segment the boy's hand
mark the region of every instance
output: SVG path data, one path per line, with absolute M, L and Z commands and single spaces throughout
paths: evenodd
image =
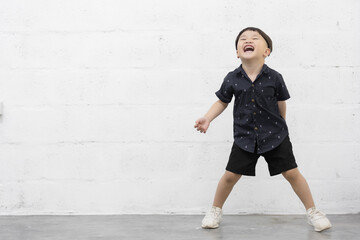
M 197 128 L 197 131 L 200 131 L 202 133 L 206 133 L 207 130 L 210 124 L 210 122 L 207 118 L 203 117 L 201 118 L 199 118 L 195 123 L 194 128 Z

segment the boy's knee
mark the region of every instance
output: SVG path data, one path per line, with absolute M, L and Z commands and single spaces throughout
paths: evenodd
M 226 170 L 225 174 L 224 175 L 225 178 L 224 178 L 227 183 L 235 183 L 239 180 L 242 175 L 231 172 Z
M 282 172 L 282 175 L 289 181 L 291 181 L 299 177 L 300 173 L 296 167 L 295 169 L 287 170 L 289 171 Z

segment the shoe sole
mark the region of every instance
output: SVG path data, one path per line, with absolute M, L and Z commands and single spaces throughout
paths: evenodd
M 213 226 L 203 225 L 202 223 L 202 228 L 207 229 L 215 229 L 219 227 L 221 222 L 222 222 L 222 219 L 220 219 L 219 223 L 217 225 Z
M 333 226 L 330 225 L 328 226 L 324 227 L 326 228 L 320 229 L 316 229 L 315 227 L 315 231 L 320 232 L 331 228 Z
M 315 231 L 320 232 L 331 228 L 333 226 L 331 224 L 322 229 L 316 228 L 314 228 Z M 312 226 L 313 226 L 315 225 L 311 224 L 308 220 L 308 224 Z
M 202 225 L 202 228 L 207 229 L 215 229 L 219 227 L 219 225 L 213 227 L 209 226 L 206 226 Z

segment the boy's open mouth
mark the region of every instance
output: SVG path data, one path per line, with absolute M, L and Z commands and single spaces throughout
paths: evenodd
M 245 45 L 243 49 L 245 51 L 243 52 L 252 51 L 250 52 L 254 51 L 254 47 L 250 45 Z

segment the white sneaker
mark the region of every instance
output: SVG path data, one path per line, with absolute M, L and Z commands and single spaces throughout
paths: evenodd
M 205 216 L 202 221 L 202 228 L 209 228 L 211 229 L 218 228 L 222 218 L 222 209 L 218 207 L 212 206 L 212 207 L 208 213 Z
M 315 231 L 323 231 L 323 230 L 331 228 L 332 226 L 329 220 L 324 213 L 318 210 L 314 207 L 307 209 L 307 213 L 308 223 L 313 226 L 314 226 Z

